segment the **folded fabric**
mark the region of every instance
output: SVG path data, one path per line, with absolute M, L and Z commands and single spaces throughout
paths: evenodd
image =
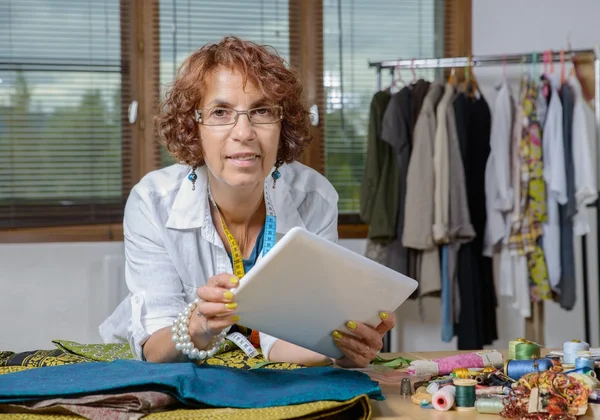
M 348 401 L 319 401 L 311 403 L 274 407 L 247 409 L 221 408 L 208 408 L 200 409 L 178 408 L 152 412 L 147 414 L 128 413 L 103 411 L 107 416 L 102 416 L 102 420 L 138 419 L 141 415 L 146 420 L 174 419 L 201 420 L 270 420 L 293 419 L 311 420 L 338 419 L 369 420 L 372 416 L 372 409 L 368 396 L 362 395 Z M 28 415 L 18 415 L 22 413 L 30 413 L 42 415 L 49 414 L 61 414 L 51 417 L 63 420 L 76 420 L 82 417 L 95 420 L 100 412 L 92 410 L 97 407 L 77 407 L 79 410 L 78 415 L 71 415 L 61 407 L 50 407 L 33 410 L 27 410 L 19 406 L 9 405 L 0 405 L 0 413 L 3 407 L 15 407 L 9 413 L 20 413 L 14 414 L 8 418 L 35 418 Z
M 0 404 L 0 412 L 11 413 L 30 413 L 47 414 L 52 413 L 57 414 L 72 413 L 91 420 L 136 420 L 151 412 L 177 404 L 177 400 L 171 396 L 160 392 L 146 391 L 148 392 L 136 392 L 121 394 L 109 394 L 89 395 L 73 398 L 60 398 L 16 404 Z
M 503 366 L 503 358 L 501 353 L 495 350 L 484 350 L 479 352 L 466 353 L 429 360 L 413 360 L 405 371 L 411 375 L 446 375 L 452 373 L 453 369 L 460 368 L 481 368 L 489 366 L 500 368 Z
M 364 373 L 330 367 L 319 367 L 288 370 L 276 370 L 266 369 L 244 370 L 189 363 L 151 363 L 134 360 L 117 360 L 113 362 L 99 362 L 67 365 L 28 370 L 0 375 L 0 403 L 15 403 L 63 397 L 75 397 L 84 395 L 144 391 L 166 392 L 188 406 L 204 406 L 242 408 L 257 408 L 299 404 L 325 400 L 346 401 L 363 394 L 375 399 L 384 399 L 380 387 Z

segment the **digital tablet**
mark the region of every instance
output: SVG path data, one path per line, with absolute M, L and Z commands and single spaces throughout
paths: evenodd
M 332 333 L 335 329 L 348 333 L 345 323 L 350 320 L 363 322 L 374 327 L 380 323 L 379 312 L 384 311 L 394 312 L 416 289 L 418 285 L 416 281 L 350 250 L 299 227 L 294 227 L 240 280 L 239 285 L 234 291 L 238 305 L 237 313 L 241 316 L 239 324 L 265 333 L 333 358 L 340 358 L 342 354 L 333 342 Z

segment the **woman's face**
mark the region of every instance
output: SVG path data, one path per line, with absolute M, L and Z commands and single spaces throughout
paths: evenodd
M 199 125 L 205 163 L 209 171 L 217 180 L 234 188 L 256 187 L 258 183 L 262 184 L 276 162 L 281 129 L 281 122 L 253 125 L 246 114 L 240 114 L 235 124 L 218 126 Z M 205 87 L 203 100 L 201 104 L 203 121 L 208 121 L 208 108 L 219 108 L 215 117 L 219 118 L 227 113 L 227 109 L 245 111 L 263 106 L 278 105 L 268 101 L 253 83 L 248 80 L 244 89 L 242 75 L 236 71 L 220 67 L 205 79 Z

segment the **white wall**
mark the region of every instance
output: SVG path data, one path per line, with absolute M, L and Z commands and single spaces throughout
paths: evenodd
M 472 22 L 473 54 L 497 54 L 526 53 L 535 51 L 568 49 L 568 39 L 573 49 L 582 49 L 593 48 L 600 43 L 600 28 L 597 23 L 597 19 L 600 14 L 600 2 L 593 0 L 580 0 L 573 2 L 562 0 L 505 0 L 501 1 L 473 0 Z M 545 345 L 550 346 L 561 346 L 565 340 L 584 338 L 583 282 L 582 278 L 583 268 L 581 264 L 581 239 L 576 237 L 577 283 L 577 303 L 572 311 L 562 311 L 557 304 L 549 302 L 545 304 Z M 588 297 L 590 301 L 591 335 L 591 345 L 599 345 L 598 284 L 597 280 L 598 266 L 596 259 L 597 246 L 596 229 L 596 209 L 590 211 L 592 234 L 587 236 L 588 264 L 590 277 Z M 493 85 L 502 77 L 502 66 L 494 68 L 475 68 L 475 74 L 487 100 L 492 103 L 494 97 Z M 504 301 L 502 313 L 508 323 L 521 323 Z M 509 79 L 516 83 L 519 73 L 519 65 L 507 67 Z M 596 144 L 594 144 L 592 154 L 596 156 Z M 542 65 L 538 64 L 538 71 L 542 70 Z

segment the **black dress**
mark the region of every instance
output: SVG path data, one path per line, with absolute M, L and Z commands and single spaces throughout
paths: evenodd
M 492 259 L 483 255 L 483 242 L 486 220 L 485 183 L 485 169 L 490 149 L 491 114 L 488 104 L 482 96 L 478 98 L 469 98 L 463 93 L 459 93 L 453 103 L 455 114 L 457 131 L 464 168 L 469 211 L 472 223 L 477 236 L 469 243 L 462 245 L 458 253 L 457 266 L 457 281 L 460 300 L 460 311 L 455 329 L 459 350 L 473 350 L 480 349 L 497 339 L 497 323 L 496 316 L 497 302 L 493 276 Z

